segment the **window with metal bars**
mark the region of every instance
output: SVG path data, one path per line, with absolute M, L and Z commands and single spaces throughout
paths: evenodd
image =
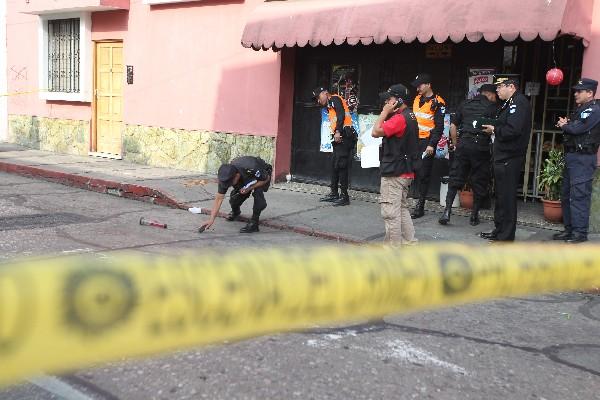
M 75 93 L 80 93 L 80 18 L 71 18 L 69 19 L 48 20 L 48 91 L 52 92 Z

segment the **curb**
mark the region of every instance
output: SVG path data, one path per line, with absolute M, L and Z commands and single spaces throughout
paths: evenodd
M 189 205 L 179 202 L 171 195 L 163 191 L 149 187 L 140 185 L 89 177 L 71 173 L 62 172 L 26 165 L 9 163 L 0 161 L 0 172 L 14 174 L 27 177 L 40 179 L 54 183 L 86 190 L 149 203 L 170 208 L 187 210 Z M 362 240 L 350 238 L 334 233 L 320 231 L 309 228 L 288 225 L 268 219 L 260 222 L 262 226 L 284 231 L 289 231 L 303 235 L 349 244 L 363 244 L 368 242 Z M 225 218 L 228 214 L 220 212 L 218 217 Z M 210 211 L 202 210 L 201 214 L 210 215 Z M 240 217 L 241 221 L 247 222 L 250 218 Z
M 365 244 L 369 242 L 363 240 L 350 238 L 334 233 L 320 231 L 309 228 L 290 225 L 276 222 L 271 219 L 260 221 L 260 225 L 270 228 L 285 231 L 289 231 L 300 234 L 305 236 L 309 236 L 341 243 L 352 244 Z M 244 216 L 240 216 L 238 221 L 247 222 L 251 219 Z M 202 209 L 200 214 L 205 215 L 210 215 L 211 211 L 210 210 Z M 226 218 L 228 214 L 220 211 L 217 216 L 220 218 Z
M 2 172 L 40 179 L 47 181 L 90 191 L 112 195 L 129 199 L 146 202 L 157 205 L 180 209 L 186 208 L 185 204 L 178 202 L 174 197 L 163 191 L 144 186 L 84 176 L 72 173 L 66 173 L 27 165 L 15 164 L 4 162 L 0 162 L 0 172 Z

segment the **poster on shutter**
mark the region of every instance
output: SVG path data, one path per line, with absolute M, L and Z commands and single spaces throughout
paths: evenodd
M 438 143 L 436 150 L 435 158 L 440 159 L 449 159 L 449 150 L 448 143 L 449 145 L 450 127 L 451 115 L 447 113 L 444 117 L 444 129 L 443 134 L 441 138 Z
M 476 96 L 480 87 L 484 84 L 493 84 L 493 77 L 495 73 L 495 68 L 469 68 L 468 77 L 467 87 L 468 87 L 467 99 L 471 99 Z
M 360 69 L 359 65 L 332 65 L 331 77 L 332 89 L 332 93 L 337 94 L 346 100 L 349 109 L 351 113 L 356 113 L 359 102 L 359 85 Z
M 371 135 L 373 126 L 378 117 L 378 114 L 358 114 L 358 139 L 356 153 L 356 157 L 357 161 L 361 161 L 364 147 L 365 148 L 368 146 L 376 146 L 378 149 L 381 144 L 381 138 L 373 138 Z M 369 162 L 365 164 L 361 162 L 361 168 L 372 168 L 373 164 Z
M 332 142 L 332 133 L 328 115 L 327 108 L 321 108 L 321 114 L 320 145 L 320 152 L 333 152 Z

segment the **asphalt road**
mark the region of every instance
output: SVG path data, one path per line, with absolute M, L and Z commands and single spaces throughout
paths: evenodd
M 0 399 L 202 399 L 597 399 L 600 394 L 600 297 L 581 294 L 558 294 L 532 298 L 508 299 L 405 316 L 390 316 L 381 321 L 359 323 L 338 327 L 317 327 L 305 332 L 277 335 L 195 349 L 143 360 L 126 360 L 58 377 L 42 376 L 0 391 Z M 195 229 L 202 218 L 181 210 L 175 210 L 0 173 L 0 262 L 23 256 L 53 256 L 88 253 L 107 258 L 122 250 L 153 254 L 177 253 L 194 249 L 211 248 L 234 251 L 240 247 L 307 246 L 333 245 L 329 242 L 287 232 L 264 229 L 258 235 L 244 235 L 237 233 L 242 224 L 219 220 L 216 230 L 199 235 Z M 140 226 L 138 222 L 141 216 L 168 223 L 168 230 Z M 438 228 L 433 217 L 430 222 L 421 222 L 418 229 L 430 236 Z M 550 233 L 539 230 L 528 230 L 527 237 L 546 237 Z M 463 225 L 456 223 L 457 237 L 463 238 L 461 231 Z

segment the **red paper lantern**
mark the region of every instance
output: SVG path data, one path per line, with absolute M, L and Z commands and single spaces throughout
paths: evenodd
M 552 68 L 547 72 L 546 76 L 546 80 L 549 85 L 555 86 L 559 85 L 563 81 L 564 75 L 561 69 L 557 68 Z

